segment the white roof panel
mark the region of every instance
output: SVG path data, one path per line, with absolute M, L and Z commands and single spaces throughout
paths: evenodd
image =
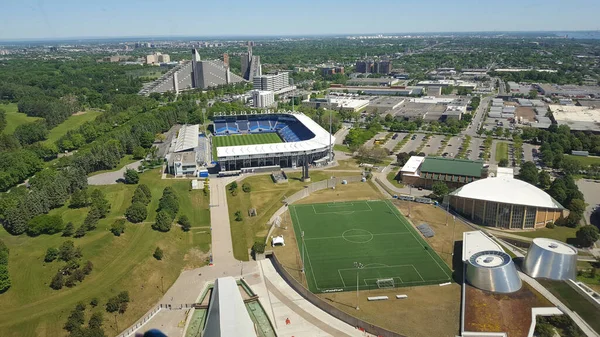
M 194 125 L 184 125 L 180 128 L 175 145 L 174 152 L 179 152 L 188 150 L 197 147 L 199 142 L 199 125 L 198 124 Z
M 401 169 L 401 172 L 405 172 L 416 173 L 418 169 L 424 161 L 425 157 L 419 156 L 411 156 L 410 158 Z
M 224 277 L 216 279 L 212 293 L 209 305 L 205 328 L 202 335 L 206 337 L 218 337 L 241 336 L 256 337 L 254 325 L 248 313 L 236 282 L 233 277 Z
M 563 209 L 565 208 L 544 191 L 528 183 L 518 179 L 514 179 L 506 176 L 500 176 L 478 180 L 463 186 L 451 193 L 452 196 L 503 203 L 555 209 Z
M 335 137 L 332 135 L 309 117 L 301 113 L 295 113 L 292 115 L 315 135 L 312 139 L 296 142 L 290 142 L 267 144 L 259 144 L 239 146 L 226 146 L 217 148 L 217 157 L 220 158 L 235 156 L 241 156 L 265 154 L 290 153 L 295 152 L 309 151 L 327 148 L 330 143 L 335 145 Z
M 490 238 L 484 233 L 481 231 L 472 231 L 468 232 L 463 232 L 463 248 L 462 257 L 463 261 L 467 261 L 473 255 L 479 252 L 486 251 L 495 251 L 504 252 L 501 246 Z

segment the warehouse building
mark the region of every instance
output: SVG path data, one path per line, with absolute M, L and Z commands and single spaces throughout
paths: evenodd
M 548 222 L 554 222 L 563 216 L 564 207 L 542 190 L 524 181 L 503 176 L 478 180 L 459 188 L 450 194 L 450 205 L 452 209 L 478 224 L 486 226 L 509 229 L 532 229 L 545 227 Z

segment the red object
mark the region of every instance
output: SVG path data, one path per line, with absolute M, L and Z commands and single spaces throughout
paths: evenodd
M 286 318 L 286 322 L 285 320 L 286 324 L 287 325 L 291 324 L 291 323 L 289 318 Z

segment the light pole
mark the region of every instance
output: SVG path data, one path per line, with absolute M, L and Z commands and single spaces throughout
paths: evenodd
M 305 248 L 304 235 L 304 231 L 301 232 L 302 246 L 302 272 L 304 275 L 305 271 L 304 254 Z
M 357 303 L 356 310 L 359 310 L 359 270 L 363 268 L 364 268 L 364 266 L 363 264 L 358 262 L 354 262 L 354 267 L 357 268 L 357 283 L 356 287 Z

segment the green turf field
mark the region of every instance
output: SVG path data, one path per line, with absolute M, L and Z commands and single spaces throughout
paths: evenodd
M 212 138 L 213 146 L 213 159 L 216 159 L 216 148 L 226 146 L 236 146 L 247 145 L 260 144 L 281 143 L 283 142 L 277 133 L 260 133 L 258 134 L 230 135 L 226 136 L 216 136 Z
M 314 293 L 354 290 L 357 285 L 357 269 L 360 289 L 374 289 L 378 287 L 377 280 L 393 278 L 395 287 L 434 284 L 448 282 L 451 278 L 451 270 L 400 213 L 395 206 L 386 200 L 299 205 L 290 205 L 290 211 L 301 255 L 304 254 L 305 271 L 309 289 Z M 362 263 L 363 269 L 358 269 L 354 267 L 354 262 Z

